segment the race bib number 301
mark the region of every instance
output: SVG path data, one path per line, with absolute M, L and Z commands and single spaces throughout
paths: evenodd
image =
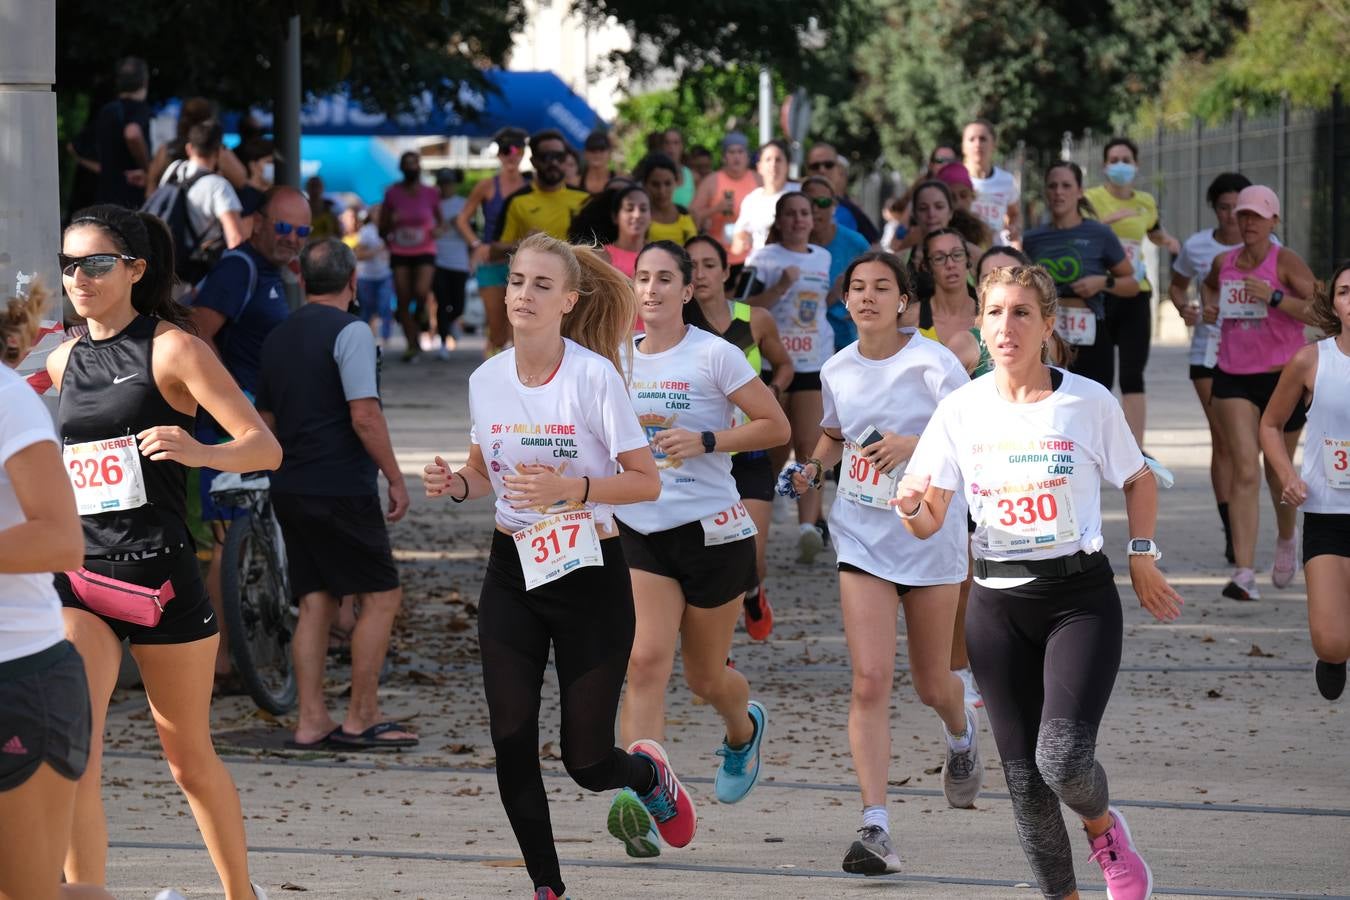
M 704 533 L 704 546 L 717 546 L 755 536 L 758 531 L 743 503 L 738 501 L 729 508 L 700 520 Z
M 1263 319 L 1267 317 L 1268 309 L 1267 303 L 1249 293 L 1243 281 L 1237 280 L 1221 281 L 1219 302 L 1220 302 L 1220 319 Z
M 1323 465 L 1329 486 L 1335 489 L 1350 490 L 1350 440 L 1340 439 L 1324 438 L 1322 450 Z
M 1074 513 L 1071 490 L 1067 484 L 1045 490 L 1011 493 L 993 500 L 983 507 L 989 549 L 996 553 L 1036 550 L 1063 544 L 1078 543 L 1079 533 Z
M 837 493 L 841 497 L 861 505 L 888 510 L 888 501 L 896 495 L 897 484 L 901 473 L 897 470 L 887 474 L 882 473 L 853 441 L 845 441 Z
M 147 503 L 140 453 L 136 438 L 129 436 L 66 445 L 63 449 L 63 459 L 76 497 L 78 513 L 82 516 L 137 508 Z
M 580 567 L 604 565 L 592 510 L 578 510 L 549 517 L 512 534 L 521 565 L 527 591 L 553 581 Z
M 1095 344 L 1097 328 L 1097 318 L 1091 309 L 1075 307 L 1061 307 L 1057 313 L 1056 331 L 1068 344 L 1078 346 L 1089 346 Z

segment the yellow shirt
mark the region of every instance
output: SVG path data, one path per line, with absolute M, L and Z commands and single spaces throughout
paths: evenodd
M 687 213 L 681 213 L 674 223 L 659 223 L 653 220 L 649 227 L 647 239 L 651 243 L 660 240 L 670 240 L 682 246 L 691 238 L 697 234 L 697 228 L 691 216 Z
M 1105 186 L 1096 186 L 1085 191 L 1085 195 L 1096 211 L 1098 220 L 1109 225 L 1120 240 L 1127 258 L 1135 269 L 1135 276 L 1139 281 L 1141 291 L 1152 290 L 1145 276 L 1146 271 L 1143 256 L 1143 243 L 1149 231 L 1158 227 L 1159 223 L 1156 202 L 1153 196 L 1143 191 L 1134 190 L 1131 196 L 1123 200 L 1111 195 Z
M 507 244 L 516 243 L 534 232 L 543 232 L 561 240 L 565 240 L 573 217 L 590 196 L 585 192 L 564 186 L 554 191 L 542 191 L 535 185 L 527 192 L 512 196 L 508 202 L 500 241 Z

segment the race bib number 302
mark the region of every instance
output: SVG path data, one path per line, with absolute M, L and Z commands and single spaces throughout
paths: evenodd
M 841 497 L 861 505 L 888 510 L 888 501 L 896 495 L 897 484 L 901 473 L 897 470 L 887 474 L 882 473 L 853 441 L 845 441 L 837 493 Z
M 759 533 L 743 503 L 738 501 L 729 508 L 700 520 L 704 533 L 704 546 L 717 546 L 752 537 Z
M 992 500 L 983 507 L 989 549 L 996 553 L 1033 550 L 1079 542 L 1079 533 L 1073 508 L 1072 494 L 1068 485 L 1061 485 L 1044 490 L 1011 493 Z
M 521 564 L 526 590 L 530 590 L 553 581 L 580 567 L 604 565 L 592 510 L 579 510 L 554 515 L 512 534 Z
M 1076 307 L 1061 307 L 1057 313 L 1056 331 L 1068 344 L 1078 346 L 1089 346 L 1095 344 L 1097 329 L 1097 318 L 1091 309 Z
M 1228 280 L 1220 283 L 1220 319 L 1263 319 L 1267 317 L 1268 309 L 1267 303 L 1249 293 L 1243 281 L 1237 280 Z
M 140 453 L 135 436 L 129 436 L 66 445 L 63 449 L 63 459 L 76 497 L 78 513 L 83 516 L 139 508 L 147 503 Z
M 1322 450 L 1323 465 L 1329 486 L 1335 489 L 1350 490 L 1350 439 L 1342 439 L 1324 438 Z

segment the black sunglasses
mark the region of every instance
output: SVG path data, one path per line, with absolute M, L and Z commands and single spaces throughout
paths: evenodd
M 100 278 L 112 271 L 119 261 L 136 261 L 137 257 L 120 254 L 95 254 L 79 257 L 58 254 L 59 263 L 63 275 L 67 277 L 74 277 L 74 271 L 77 267 L 87 276 L 93 278 Z
M 808 164 L 807 168 L 811 171 L 819 171 L 833 169 L 836 165 L 836 161 L 832 160 L 825 160 L 811 163 Z
M 523 151 L 525 145 L 523 143 L 511 142 L 507 142 L 499 145 L 498 156 L 510 155 L 516 152 Z
M 533 154 L 533 159 L 538 162 L 544 164 L 561 162 L 567 158 L 566 152 L 558 151 L 556 152 L 540 152 Z

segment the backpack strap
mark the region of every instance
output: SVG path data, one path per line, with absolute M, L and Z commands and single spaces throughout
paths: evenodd
M 242 316 L 247 307 L 251 302 L 257 289 L 258 281 L 258 273 L 256 264 L 250 255 L 242 250 L 236 248 L 227 250 L 222 254 L 220 262 L 230 258 L 237 258 L 242 260 L 248 268 L 249 276 L 247 293 L 237 315 L 236 320 Z

